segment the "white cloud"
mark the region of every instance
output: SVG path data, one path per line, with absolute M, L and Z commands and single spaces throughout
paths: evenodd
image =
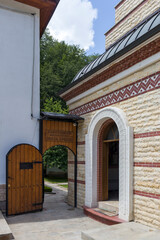
M 94 37 L 93 22 L 97 17 L 97 9 L 94 9 L 90 1 L 88 0 L 60 0 L 60 1 L 56 10 L 50 22 L 48 27 L 52 36 L 56 39 L 60 41 L 64 41 L 69 44 L 74 44 L 78 45 L 86 50 L 87 50 L 91 47 L 94 47 Z

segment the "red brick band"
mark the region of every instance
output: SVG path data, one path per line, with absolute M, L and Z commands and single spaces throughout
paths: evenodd
M 122 0 L 115 6 L 115 10 L 116 9 L 122 5 L 126 0 Z
M 137 167 L 149 167 L 160 168 L 160 162 L 153 162 L 155 163 L 151 162 L 134 162 L 134 166 Z
M 67 101 L 77 96 L 94 87 L 112 77 L 123 71 L 128 69 L 139 62 L 143 61 L 144 59 L 148 58 L 153 55 L 160 51 L 160 38 L 157 38 L 157 39 L 140 48 L 140 49 L 136 51 L 120 61 L 114 64 L 110 67 L 99 74 L 93 77 L 91 77 L 91 79 L 86 82 L 81 84 L 81 85 L 76 87 L 72 90 L 71 90 L 63 96 L 63 99 Z
M 80 165 L 83 164 L 81 165 L 85 164 L 85 161 L 79 161 L 76 163 Z M 74 164 L 76 162 L 72 161 L 68 161 L 68 164 Z
M 160 136 L 160 131 L 154 131 L 156 132 L 151 132 L 136 134 L 134 134 L 134 138 L 142 138 L 149 137 Z
M 77 183 L 81 184 L 85 184 L 85 181 L 79 180 L 77 180 Z M 73 182 L 74 184 L 74 179 L 68 179 L 68 182 Z
M 80 141 L 82 142 L 77 142 L 77 145 L 85 145 L 85 141 Z
M 70 114 L 78 115 L 82 115 L 99 109 L 121 102 L 145 93 L 151 91 L 155 90 L 159 88 L 160 88 L 160 72 L 158 72 L 146 77 L 126 86 L 119 89 L 113 92 L 107 94 L 94 100 L 89 102 L 74 109 L 70 111 Z
M 151 198 L 160 199 L 160 194 L 148 193 L 141 191 L 134 190 L 134 195 L 137 195 Z

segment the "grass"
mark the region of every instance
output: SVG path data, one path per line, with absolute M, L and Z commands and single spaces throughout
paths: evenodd
M 45 177 L 44 180 L 49 182 L 52 183 L 67 183 L 68 181 L 68 179 L 64 179 L 63 177 L 63 179 L 51 177 Z
M 52 188 L 47 186 L 44 186 L 44 192 L 52 192 Z
M 68 184 L 61 184 L 58 186 L 64 187 L 64 188 L 68 189 Z

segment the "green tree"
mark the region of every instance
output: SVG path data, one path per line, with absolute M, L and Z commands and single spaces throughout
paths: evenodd
M 79 46 L 66 44 L 64 41 L 60 42 L 52 38 L 52 37 L 47 29 L 41 38 L 40 47 L 40 68 L 41 72 L 40 77 L 41 78 L 40 85 L 41 109 L 45 112 L 52 112 L 68 114 L 68 108 L 63 100 L 59 97 L 57 95 L 58 92 L 72 81 L 76 74 L 86 65 L 93 60 L 98 57 L 98 54 L 94 54 L 86 57 L 85 51 L 79 48 Z M 56 146 L 51 148 L 45 152 L 43 158 L 45 167 L 52 167 L 54 166 L 64 170 L 68 169 L 67 168 L 67 151 L 66 147 L 60 146 Z
M 51 112 L 60 113 L 67 114 L 69 113 L 69 109 L 67 105 L 62 100 L 58 100 L 54 101 L 53 98 L 48 98 L 50 99 L 46 99 L 46 102 L 45 100 L 43 111 L 46 112 Z
M 68 153 L 66 147 L 62 146 L 55 146 L 51 148 L 46 151 L 43 156 L 43 161 L 44 167 L 46 170 L 47 166 L 49 168 L 55 167 L 60 169 L 64 171 L 68 170 L 67 169 L 67 163 Z
M 79 48 L 79 46 L 66 44 L 64 41 L 60 42 L 52 38 L 52 37 L 47 29 L 41 38 L 40 47 L 40 60 L 41 80 L 40 84 L 41 90 L 41 109 L 44 108 L 44 102 L 48 99 L 52 98 L 54 102 L 56 100 L 61 100 L 57 95 L 59 91 L 71 82 L 80 69 L 81 69 L 90 62 L 97 58 L 98 54 L 87 56 L 86 55 L 84 50 Z

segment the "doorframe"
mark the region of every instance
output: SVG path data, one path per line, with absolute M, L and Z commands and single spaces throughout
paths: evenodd
M 93 117 L 90 123 L 88 128 L 88 132 L 85 137 L 85 158 L 86 162 L 85 169 L 86 184 L 85 189 L 85 206 L 90 208 L 97 207 L 98 203 L 97 192 L 97 173 L 98 151 L 98 141 L 99 141 L 98 137 L 99 131 L 104 122 L 111 119 L 115 122 L 118 128 L 119 134 L 119 218 L 120 218 L 126 221 L 130 221 L 133 220 L 133 128 L 129 126 L 128 121 L 125 114 L 121 109 L 114 107 L 106 107 L 96 113 Z

